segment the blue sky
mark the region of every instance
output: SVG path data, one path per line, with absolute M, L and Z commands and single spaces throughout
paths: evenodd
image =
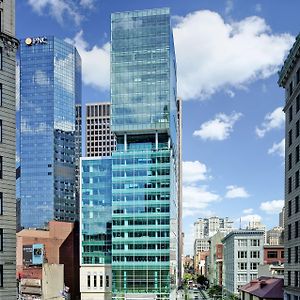
M 25 0 L 16 2 L 17 35 L 20 39 L 29 36 L 54 35 L 75 44 L 80 52 L 83 62 L 83 102 L 109 101 L 109 59 L 110 13 L 119 11 L 159 7 L 171 7 L 173 18 L 174 34 L 178 68 L 178 93 L 183 99 L 183 149 L 184 171 L 184 228 L 186 232 L 186 253 L 191 252 L 192 240 L 192 224 L 199 217 L 214 215 L 222 217 L 228 216 L 238 223 L 241 217 L 244 224 L 255 219 L 260 219 L 269 228 L 278 224 L 278 213 L 283 205 L 284 171 L 283 147 L 284 129 L 284 120 L 282 110 L 284 95 L 283 90 L 277 86 L 277 73 L 299 29 L 299 20 L 298 15 L 300 4 L 298 0 L 279 1 L 261 0 L 254 1 L 234 0 L 223 1 L 201 0 L 112 0 Z

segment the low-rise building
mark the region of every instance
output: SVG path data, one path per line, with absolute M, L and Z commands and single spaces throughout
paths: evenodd
M 282 245 L 265 245 L 264 248 L 264 264 L 278 264 L 280 265 L 284 263 L 284 246 Z
M 226 294 L 238 294 L 238 289 L 255 278 L 257 278 L 258 270 L 258 266 L 263 263 L 264 231 L 258 230 L 236 230 L 228 234 L 222 241 L 224 245 L 223 252 L 223 286 Z
M 194 258 L 194 269 L 196 274 L 203 275 L 205 276 L 206 272 L 206 257 L 209 256 L 209 251 L 204 251 L 200 252 L 197 252 L 196 256 Z
M 259 278 L 251 281 L 239 289 L 241 297 L 241 300 L 278 300 L 283 299 L 283 279 L 277 278 L 263 277 Z
M 284 235 L 283 237 L 284 232 L 284 228 L 280 227 L 281 226 L 277 226 L 273 228 L 272 229 L 267 231 L 267 244 L 272 245 L 283 245 L 283 241 Z

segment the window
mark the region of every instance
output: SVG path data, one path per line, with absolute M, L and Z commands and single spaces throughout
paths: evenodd
M 298 238 L 299 236 L 299 221 L 296 221 L 295 224 L 295 238 Z
M 291 170 L 292 166 L 292 154 L 291 152 L 288 156 L 288 170 Z
M 299 211 L 299 196 L 296 196 L 295 199 L 295 213 L 298 213 Z
M 3 287 L 3 276 L 4 278 L 3 274 L 4 276 L 3 272 L 4 274 L 3 269 L 3 265 L 0 265 L 0 287 Z
M 293 118 L 293 106 L 291 105 L 289 109 L 289 122 L 291 122 Z
M 2 99 L 3 101 L 3 87 L 1 82 L 0 84 L 0 106 L 4 105 L 3 104 Z
M 300 126 L 299 119 L 296 123 L 296 138 L 299 137 L 300 131 Z
M 299 261 L 299 249 L 297 245 L 295 248 L 295 263 L 298 263 Z
M 2 143 L 2 120 L 0 120 L 0 143 Z
M 100 280 L 99 284 L 102 289 L 103 286 L 103 275 L 100 275 Z
M 3 230 L 1 227 L 0 232 L 0 252 L 4 251 L 3 250 Z
M 253 270 L 257 270 L 258 267 L 258 263 L 254 262 L 250 263 L 250 269 Z
M 4 48 L 0 47 L 0 68 L 2 71 L 3 67 L 3 49 Z
M 291 238 L 291 224 L 289 224 L 288 227 L 288 240 L 292 239 Z
M 238 251 L 238 258 L 247 258 L 247 251 Z
M 109 282 L 109 277 L 110 276 L 106 275 L 106 286 L 108 289 L 110 285 Z
M 245 262 L 240 262 L 242 263 L 238 263 L 238 270 L 246 270 L 247 268 L 247 263 Z
M 0 215 L 4 214 L 3 213 L 3 194 L 4 193 L 0 192 Z
M 238 274 L 238 281 L 241 282 L 247 282 L 247 274 Z
M 291 263 L 291 248 L 288 248 L 288 258 L 287 259 L 288 263 Z
M 288 179 L 288 193 L 291 193 L 292 191 L 292 179 L 290 176 Z
M 299 186 L 299 171 L 296 171 L 295 176 L 295 188 L 298 188 Z
M 298 287 L 299 283 L 299 273 L 300 272 L 296 271 L 294 273 L 294 286 L 297 287 Z
M 89 275 L 87 275 L 87 287 L 90 288 L 91 286 L 91 276 Z
M 260 246 L 260 241 L 257 239 L 252 239 L 251 242 L 251 246 Z
M 293 81 L 291 81 L 289 85 L 289 95 L 291 96 L 293 92 Z
M 291 216 L 292 212 L 292 202 L 290 199 L 288 202 L 288 216 Z
M 267 254 L 267 258 L 277 258 L 278 256 L 278 255 L 277 251 L 268 251 Z
M 288 133 L 288 145 L 291 146 L 292 144 L 292 128 Z
M 297 85 L 300 81 L 300 69 L 298 69 L 296 73 L 296 83 Z
M 296 114 L 300 109 L 300 96 L 299 94 L 296 98 Z
M 299 147 L 298 145 L 295 149 L 295 162 L 298 163 L 300 159 L 299 152 Z
M 4 178 L 3 177 L 3 158 L 4 157 L 0 156 L 0 179 Z
M 259 258 L 260 256 L 260 255 L 259 251 L 251 251 L 251 258 Z
M 94 286 L 96 289 L 97 285 L 97 275 L 94 275 Z

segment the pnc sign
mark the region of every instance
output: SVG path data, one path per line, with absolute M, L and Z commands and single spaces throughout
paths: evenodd
M 46 37 L 42 37 L 32 38 L 29 37 L 25 39 L 25 44 L 28 46 L 32 46 L 38 44 L 47 44 L 48 42 L 47 38 Z

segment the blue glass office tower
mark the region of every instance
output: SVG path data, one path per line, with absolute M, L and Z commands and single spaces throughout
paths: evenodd
M 18 115 L 19 119 L 19 167 L 19 195 L 21 203 L 21 226 L 25 228 L 31 227 L 42 228 L 46 226 L 47 222 L 53 219 L 63 221 L 75 221 L 78 217 L 75 192 L 75 164 L 76 160 L 75 145 L 75 104 L 81 104 L 81 59 L 75 47 L 54 37 L 44 37 L 21 39 L 19 55 L 20 75 L 20 110 Z
M 178 226 L 179 205 L 178 200 L 179 191 L 178 176 L 178 133 L 179 129 L 176 88 L 176 63 L 169 9 L 151 9 L 147 10 L 117 13 L 112 14 L 111 27 L 111 90 L 112 112 L 112 130 L 117 138 L 117 150 L 112 155 L 112 245 L 113 299 L 117 300 L 146 298 L 151 299 L 174 299 L 172 292 L 176 286 L 178 277 L 178 243 L 179 239 Z

